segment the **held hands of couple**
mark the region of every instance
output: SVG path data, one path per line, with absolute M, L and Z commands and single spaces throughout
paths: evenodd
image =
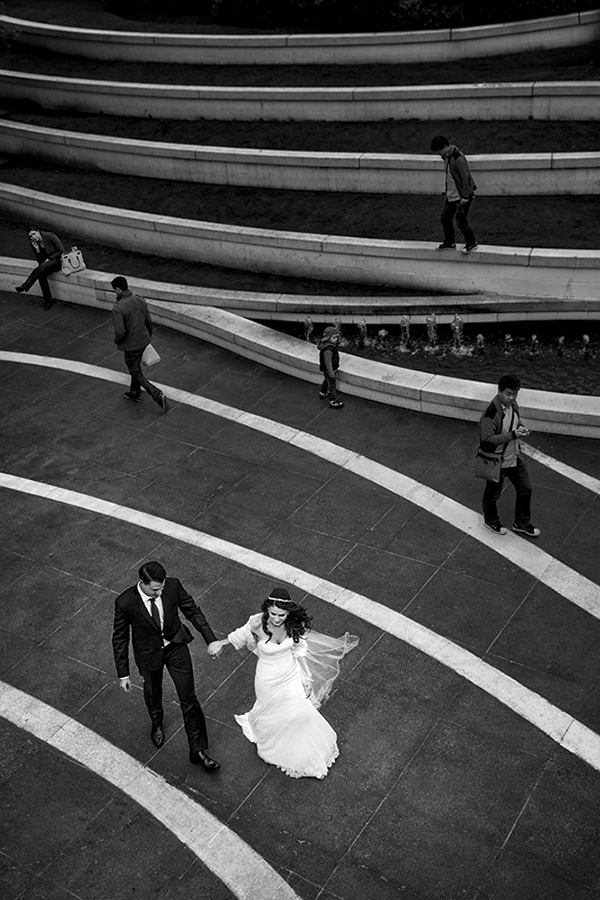
M 129 676 L 124 676 L 126 677 L 119 678 L 119 684 L 122 689 L 127 693 L 131 692 L 132 688 L 131 680 Z
M 221 654 L 223 647 L 228 641 L 217 641 L 212 642 L 208 644 L 207 649 L 208 654 L 213 658 L 217 657 Z

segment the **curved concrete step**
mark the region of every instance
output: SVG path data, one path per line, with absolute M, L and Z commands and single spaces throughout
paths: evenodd
M 465 322 L 493 324 L 521 321 L 587 321 L 600 319 L 600 298 L 586 301 L 552 300 L 544 298 L 520 298 L 492 294 L 409 296 L 304 295 L 217 289 L 144 279 L 137 282 L 143 285 L 143 293 L 148 299 L 225 309 L 237 315 L 254 320 L 290 321 L 301 322 L 308 317 L 315 323 L 330 323 L 335 320 L 345 324 L 398 325 L 408 315 L 411 324 L 425 324 L 430 314 L 435 313 L 439 325 L 449 325 L 457 313 Z M 9 291 L 26 279 L 33 262 L 19 258 L 0 257 L 0 283 Z M 61 298 L 66 300 L 84 284 L 86 292 L 97 280 L 106 278 L 106 272 L 86 270 L 77 281 L 57 274 L 50 277 L 58 284 Z
M 351 283 L 383 284 L 447 294 L 495 293 L 517 297 L 536 297 L 577 302 L 597 299 L 600 250 L 570 250 L 482 245 L 468 256 L 458 252 L 436 253 L 435 243 L 367 239 L 323 234 L 308 234 L 234 226 L 150 214 L 87 203 L 4 183 L 0 185 L 0 210 L 22 221 L 34 221 L 62 233 L 76 234 L 78 238 L 140 252 L 196 261 L 225 267 Z
M 453 119 L 505 120 L 530 118 L 542 120 L 593 121 L 600 119 L 600 81 L 530 82 L 412 86 L 308 88 L 223 87 L 129 83 L 40 75 L 0 69 L 0 91 L 7 100 L 33 102 L 47 109 L 68 109 L 121 116 L 184 119 L 318 121 L 374 121 L 415 118 L 420 120 Z
M 0 15 L 0 22 L 17 30 L 17 40 L 22 43 L 70 55 L 112 60 L 222 65 L 249 64 L 274 65 L 315 65 L 438 62 L 476 57 L 580 45 L 592 42 L 599 36 L 600 9 L 559 16 L 487 26 L 424 31 L 354 34 L 235 35 L 211 34 L 169 34 L 85 29 L 30 21 Z
M 0 152 L 16 155 L 32 156 L 53 162 L 115 173 L 182 181 L 275 189 L 372 193 L 435 194 L 443 183 L 443 164 L 436 155 L 313 152 L 217 147 L 127 139 L 44 127 L 0 119 Z M 475 176 L 480 196 L 591 194 L 600 193 L 600 156 L 600 152 L 470 155 L 469 164 Z
M 203 305 L 153 298 L 157 283 L 131 278 L 129 282 L 132 289 L 147 298 L 155 321 L 217 345 L 245 357 L 316 385 L 321 382 L 316 347 L 311 343 L 294 338 L 226 310 Z M 341 392 L 383 403 L 446 417 L 477 421 L 495 386 L 487 383 L 456 379 L 402 368 L 341 353 L 339 381 Z M 522 389 L 519 398 L 521 410 L 532 430 L 586 437 L 600 438 L 600 397 L 563 394 Z M 89 271 L 66 278 L 62 275 L 52 276 L 54 297 L 70 302 L 110 310 L 115 299 L 110 286 L 113 274 Z M 0 290 L 12 291 L 31 269 L 31 260 L 0 258 Z M 165 289 L 172 290 L 174 286 L 166 284 Z

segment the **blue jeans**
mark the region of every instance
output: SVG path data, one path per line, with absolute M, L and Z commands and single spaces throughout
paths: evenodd
M 486 482 L 482 503 L 485 523 L 492 525 L 500 523 L 497 507 L 497 502 L 501 495 L 504 479 L 508 478 L 514 486 L 516 493 L 514 524 L 521 528 L 530 524 L 531 516 L 531 502 L 532 488 L 527 466 L 522 459 L 518 457 L 516 467 L 502 468 L 499 482 Z
M 456 215 L 456 223 L 463 235 L 467 245 L 475 244 L 476 240 L 473 232 L 468 222 L 468 215 L 472 202 L 474 198 L 472 196 L 467 203 L 462 204 L 458 201 L 450 201 L 446 200 L 443 207 L 441 217 L 441 221 L 444 231 L 444 239 L 446 243 L 451 244 L 455 243 L 455 234 L 453 221 Z

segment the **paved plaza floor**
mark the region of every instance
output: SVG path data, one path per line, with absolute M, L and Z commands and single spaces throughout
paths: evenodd
M 167 328 L 158 328 L 155 343 L 163 361 L 148 373 L 172 398 L 167 415 L 146 395 L 141 405 L 127 402 L 122 354 L 114 350 L 108 313 L 60 303 L 45 313 L 39 299 L 2 292 L 0 299 L 0 804 L 0 896 L 5 900 L 172 900 L 248 898 L 326 900 L 595 900 L 600 895 L 599 810 L 600 798 L 600 587 L 598 562 L 600 441 L 533 434 L 529 443 L 547 455 L 530 460 L 539 541 L 490 534 L 479 517 L 482 484 L 471 476 L 477 428 L 471 423 L 426 416 L 349 397 L 340 412 L 318 400 L 318 389 Z M 232 718 L 253 703 L 254 656 L 232 650 L 212 661 L 199 634 L 192 647 L 197 686 L 220 771 L 211 775 L 188 763 L 181 717 L 170 682 L 166 682 L 166 745 L 154 749 L 137 673 L 132 695 L 118 690 L 111 650 L 113 600 L 147 559 L 159 559 L 196 598 L 220 638 L 244 622 L 278 582 L 308 606 L 317 631 L 360 636 L 323 711 L 338 733 L 341 754 L 325 780 L 291 779 L 261 761 Z M 511 486 L 500 502 L 505 525 L 512 524 Z

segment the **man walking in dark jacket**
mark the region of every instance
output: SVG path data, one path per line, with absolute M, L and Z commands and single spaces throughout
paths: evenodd
M 476 186 L 470 172 L 466 158 L 459 148 L 451 144 L 445 136 L 439 135 L 433 138 L 430 145 L 432 152 L 438 153 L 445 163 L 445 200 L 441 217 L 441 221 L 444 231 L 444 241 L 438 246 L 436 250 L 448 250 L 456 248 L 454 226 L 453 222 L 456 215 L 456 222 L 466 242 L 462 252 L 468 254 L 477 248 L 478 244 L 468 221 L 468 215 L 474 196 Z
M 122 276 L 117 276 L 112 280 L 111 285 L 117 297 L 112 309 L 112 317 L 114 329 L 114 341 L 118 348 L 124 352 L 125 362 L 131 376 L 130 389 L 122 396 L 137 403 L 142 401 L 141 391 L 142 387 L 149 393 L 152 398 L 166 413 L 168 409 L 168 400 L 164 393 L 148 380 L 142 370 L 142 357 L 145 349 L 150 343 L 153 330 L 153 325 L 146 301 L 129 290 L 127 280 Z

